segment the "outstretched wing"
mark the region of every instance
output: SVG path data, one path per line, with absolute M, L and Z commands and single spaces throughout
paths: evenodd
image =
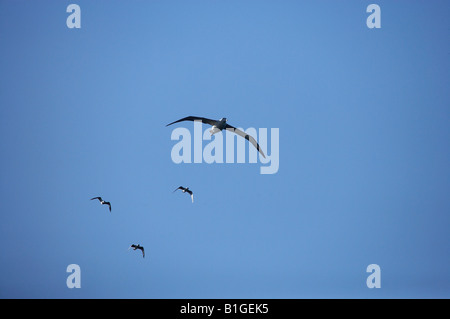
M 193 193 L 191 190 L 187 189 L 186 192 L 189 193 L 191 198 L 192 202 L 194 202 Z
M 145 252 L 143 247 L 139 248 L 142 250 L 143 258 L 145 258 Z
M 100 197 L 93 197 L 95 198 L 91 198 L 91 200 L 98 199 L 100 201 L 102 201 L 102 198 Z
M 110 202 L 105 202 L 103 203 L 109 206 L 109 210 L 111 213 L 111 206 Z
M 183 190 L 185 188 L 182 186 L 180 186 L 173 191 L 174 192 L 179 189 Z
M 190 116 L 183 118 L 173 122 L 166 125 L 167 126 L 180 122 L 185 121 L 200 121 L 203 123 L 211 125 L 215 125 L 217 122 L 218 121 L 202 117 L 193 116 Z
M 254 138 L 241 130 L 238 129 L 228 124 L 227 123 L 225 129 L 236 134 L 241 136 L 248 140 L 261 154 L 265 159 L 265 155 L 259 145 Z

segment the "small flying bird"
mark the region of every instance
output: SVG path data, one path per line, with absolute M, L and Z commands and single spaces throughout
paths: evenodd
M 261 149 L 259 145 L 253 137 L 242 131 L 226 123 L 228 118 L 222 118 L 219 120 L 215 120 L 201 117 L 193 116 L 189 116 L 173 122 L 166 125 L 166 127 L 173 124 L 184 121 L 201 121 L 202 123 L 212 125 L 212 129 L 210 130 L 211 136 L 216 133 L 225 129 L 228 131 L 232 132 L 243 137 L 251 143 L 261 154 L 265 159 L 265 154 Z
M 129 247 L 130 248 L 128 249 L 133 248 L 133 250 L 137 250 L 138 249 L 142 251 L 143 257 L 144 259 L 145 257 L 144 247 L 139 244 L 137 245 L 133 244 Z
M 193 204 L 194 200 L 193 193 L 190 189 L 189 191 L 189 187 L 186 187 L 186 188 L 182 186 L 179 186 L 178 188 L 173 191 L 174 192 L 178 190 L 179 189 L 181 189 L 183 193 L 187 193 L 190 194 L 192 202 Z
M 104 204 L 109 206 L 109 210 L 111 213 L 111 206 L 110 202 L 108 202 L 104 201 L 101 197 L 93 197 L 95 198 L 91 198 L 91 200 L 98 199 L 102 205 Z

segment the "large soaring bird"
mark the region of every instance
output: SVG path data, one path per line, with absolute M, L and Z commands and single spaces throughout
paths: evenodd
M 186 188 L 182 186 L 180 186 L 173 191 L 173 192 L 178 191 L 176 190 L 181 189 L 183 193 L 187 193 L 190 194 L 192 202 L 192 203 L 194 202 L 193 193 L 189 188 L 190 187 L 186 187 Z
M 91 198 L 91 200 L 98 199 L 102 205 L 104 204 L 109 206 L 109 210 L 111 213 L 111 206 L 110 202 L 108 202 L 104 201 L 101 197 L 93 197 L 95 198 Z
M 185 121 L 201 121 L 202 123 L 211 125 L 212 129 L 210 131 L 211 135 L 216 133 L 225 129 L 228 131 L 232 132 L 243 137 L 249 141 L 261 154 L 265 158 L 264 152 L 261 149 L 259 145 L 253 137 L 242 131 L 226 123 L 228 119 L 222 118 L 219 120 L 215 120 L 202 117 L 192 116 L 186 117 L 173 122 L 166 125 L 167 126 L 180 122 Z

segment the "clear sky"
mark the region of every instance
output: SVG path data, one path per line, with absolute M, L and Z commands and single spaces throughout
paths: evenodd
M 450 298 L 450 116 L 449 61 L 450 1 L 205 1 L 24 1 L 0 0 L 0 244 L 0 298 Z M 279 128 L 279 171 L 271 175 L 260 174 L 261 163 L 174 163 L 171 157 L 173 129 L 184 127 L 194 134 L 194 123 L 185 122 L 166 127 L 168 123 L 190 115 L 219 119 L 225 116 L 234 127 Z M 381 7 L 381 29 L 368 29 L 366 7 L 373 2 Z M 66 7 L 73 2 L 81 7 L 81 28 L 68 29 Z M 381 288 L 368 289 L 366 267 L 375 263 L 381 268 Z M 68 264 L 81 266 L 81 288 L 67 288 Z M 196 196 L 193 205 L 187 195 L 172 190 L 181 185 L 190 187 Z M 112 203 L 112 212 L 90 197 L 101 196 Z M 133 243 L 144 245 L 146 256 L 127 248 Z

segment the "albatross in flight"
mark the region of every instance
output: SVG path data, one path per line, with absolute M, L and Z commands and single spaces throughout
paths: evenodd
M 109 210 L 111 213 L 111 206 L 110 202 L 108 202 L 104 201 L 101 197 L 93 197 L 95 198 L 91 198 L 91 200 L 98 199 L 102 205 L 104 204 L 109 206 Z
M 186 117 L 173 122 L 166 125 L 167 126 L 180 122 L 185 121 L 201 121 L 202 123 L 212 125 L 212 129 L 210 131 L 211 135 L 216 133 L 225 129 L 243 137 L 249 141 L 261 154 L 265 158 L 264 152 L 261 149 L 259 145 L 253 137 L 238 129 L 226 123 L 228 118 L 222 118 L 219 120 L 214 120 L 202 117 L 192 116 Z
M 176 190 L 181 189 L 183 193 L 187 193 L 186 192 L 189 194 L 190 194 L 192 202 L 192 203 L 194 202 L 193 193 L 190 189 L 189 191 L 189 187 L 186 188 L 182 186 L 180 186 L 173 191 L 173 192 L 178 191 Z
M 140 249 L 142 251 L 143 257 L 144 259 L 145 257 L 144 247 L 139 244 L 137 245 L 133 244 L 129 247 L 130 248 L 128 249 L 133 248 L 133 250 Z

